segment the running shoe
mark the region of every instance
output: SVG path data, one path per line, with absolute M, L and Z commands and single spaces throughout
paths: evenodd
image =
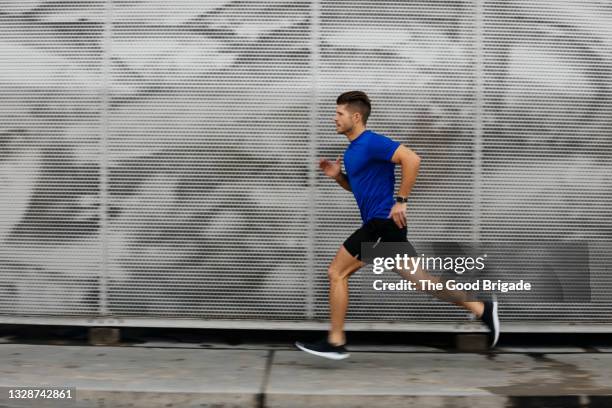
M 322 357 L 335 360 L 339 360 L 344 359 L 350 356 L 344 345 L 338 346 L 329 343 L 327 339 L 323 339 L 316 342 L 309 343 L 295 342 L 295 344 L 299 349 L 311 354 Z
M 488 328 L 490 331 L 490 347 L 493 348 L 497 343 L 499 338 L 500 330 L 500 324 L 498 314 L 498 302 L 494 296 L 491 301 L 484 301 L 484 311 L 480 319 Z

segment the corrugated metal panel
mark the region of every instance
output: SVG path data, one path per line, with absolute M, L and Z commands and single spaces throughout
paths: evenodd
M 533 239 L 590 240 L 592 304 L 507 305 L 506 317 L 527 320 L 609 321 L 612 317 L 612 274 L 610 268 L 612 257 L 610 238 L 612 231 L 612 175 L 610 161 L 612 154 L 612 96 L 610 88 L 612 69 L 612 10 L 609 4 L 597 1 L 486 1 L 484 9 L 484 50 L 485 62 L 483 118 L 484 136 L 483 150 L 482 239 L 487 240 L 504 239 L 521 240 L 527 237 Z
M 0 3 L 0 306 L 0 312 L 15 314 L 93 314 L 97 312 L 100 255 L 99 216 L 99 159 L 101 91 L 105 86 L 101 74 L 103 20 L 95 17 L 104 11 L 104 2 L 94 1 L 77 4 L 30 1 L 9 1 Z
M 409 238 L 415 240 L 587 239 L 595 242 L 591 247 L 593 304 L 506 305 L 501 316 L 507 320 L 555 320 L 563 322 L 610 322 L 612 281 L 609 271 L 612 218 L 609 209 L 612 178 L 610 170 L 612 10 L 602 2 L 534 1 L 188 1 L 3 2 L 0 6 L 0 176 L 0 313 L 17 317 L 24 314 L 140 317 L 163 320 L 185 318 L 307 321 L 327 318 L 327 266 L 342 242 L 361 222 L 352 195 L 318 173 L 316 158 L 340 156 L 348 141 L 333 130 L 336 95 L 351 88 L 367 91 L 374 103 L 368 127 L 409 145 L 423 157 L 422 169 L 409 206 Z M 371 268 L 353 275 L 349 321 L 463 322 L 465 312 L 418 293 L 373 293 L 364 289 L 371 280 Z
M 109 112 L 108 145 L 110 215 L 108 233 L 109 311 L 123 315 L 204 316 L 212 318 L 289 318 L 303 314 L 309 242 L 309 174 L 310 169 L 311 74 L 310 2 L 184 2 L 122 3 L 114 5 L 111 52 L 112 82 L 134 84 L 136 91 L 133 96 L 113 98 Z

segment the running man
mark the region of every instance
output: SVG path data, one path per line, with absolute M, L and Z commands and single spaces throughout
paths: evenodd
M 344 323 L 349 300 L 348 278 L 369 261 L 361 258 L 361 242 L 406 242 L 411 252 L 409 256 L 419 256 L 407 239 L 407 200 L 417 177 L 421 159 L 415 152 L 400 143 L 366 128 L 366 123 L 371 111 L 371 104 L 367 95 L 360 91 L 349 91 L 338 96 L 335 118 L 336 132 L 347 136 L 349 144 L 344 153 L 345 174 L 341 170 L 340 156 L 334 162 L 321 158 L 319 165 L 324 174 L 333 179 L 343 188 L 353 193 L 358 205 L 363 223 L 361 227 L 348 237 L 340 247 L 328 268 L 330 317 L 331 325 L 327 338 L 313 343 L 295 342 L 296 346 L 303 351 L 319 356 L 337 360 L 349 357 L 345 345 Z M 497 301 L 470 301 L 465 294 L 458 291 L 448 293 L 432 293 L 437 297 L 450 301 L 470 311 L 490 329 L 490 346 L 494 348 L 499 336 L 499 321 L 497 313 Z M 440 282 L 419 267 L 415 274 L 398 273 L 407 279 L 415 281 L 425 279 Z M 395 178 L 394 168 L 397 163 L 401 166 L 401 183 L 398 192 L 394 199 Z

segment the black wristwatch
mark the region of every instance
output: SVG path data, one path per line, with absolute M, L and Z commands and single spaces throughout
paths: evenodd
M 408 197 L 406 197 L 396 196 L 396 202 L 401 203 L 407 203 L 408 199 Z

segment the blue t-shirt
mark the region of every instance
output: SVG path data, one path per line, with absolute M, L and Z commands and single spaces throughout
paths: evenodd
M 387 218 L 395 202 L 394 198 L 395 178 L 394 170 L 395 164 L 390 160 L 400 143 L 370 130 L 365 130 L 358 137 L 351 141 L 344 153 L 344 164 L 349 183 L 358 205 L 364 225 L 373 218 Z

